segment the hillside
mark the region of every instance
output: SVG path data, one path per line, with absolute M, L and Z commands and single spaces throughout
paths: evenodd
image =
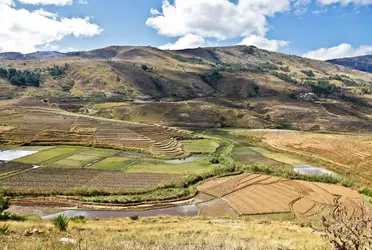
M 240 46 L 192 49 L 176 51 L 164 51 L 151 47 L 114 46 L 96 50 L 72 54 L 66 54 L 53 58 L 54 53 L 45 53 L 43 60 L 0 60 L 0 67 L 6 70 L 13 68 L 18 70 L 17 77 L 12 79 L 6 73 L 0 79 L 0 97 L 6 105 L 28 105 L 37 103 L 70 111 L 122 120 L 185 127 L 234 127 L 257 128 L 295 128 L 303 130 L 371 131 L 372 75 L 331 63 L 261 50 L 252 46 Z M 29 74 L 35 78 L 36 86 L 31 86 L 27 81 Z
M 358 70 L 372 73 L 372 55 L 367 55 L 365 56 L 354 57 L 348 58 L 344 58 L 331 60 L 327 61 L 334 64 L 340 65 Z

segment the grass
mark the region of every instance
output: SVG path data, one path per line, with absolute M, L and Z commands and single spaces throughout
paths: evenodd
M 45 221 L 20 223 L 10 222 L 10 228 L 15 232 L 2 238 L 2 246 L 6 249 L 11 249 L 15 246 L 19 249 L 30 249 L 30 245 L 34 249 L 122 249 L 184 249 L 255 249 L 259 250 L 268 249 L 297 249 L 301 250 L 310 249 L 331 249 L 330 245 L 322 238 L 320 233 L 308 227 L 301 227 L 292 222 L 274 221 L 256 219 L 248 221 L 241 219 L 237 220 L 223 219 L 214 219 L 195 217 L 190 218 L 180 217 L 157 217 L 141 218 L 134 220 L 129 218 L 100 220 L 89 220 L 84 224 L 77 224 L 72 222 L 66 232 L 58 232 L 53 226 L 51 222 Z M 74 246 L 65 245 L 58 243 L 60 238 L 66 237 L 66 233 L 78 243 Z M 30 237 L 23 235 L 23 232 L 30 228 L 37 228 L 44 233 Z
M 134 158 L 118 157 L 109 157 L 105 159 L 96 163 L 89 167 L 89 168 L 94 169 L 109 170 L 124 169 L 125 167 L 126 166 L 137 161 L 138 160 Z
M 37 164 L 65 154 L 67 154 L 80 149 L 82 147 L 63 146 L 61 147 L 54 148 L 39 152 L 35 154 L 21 158 L 17 159 L 16 162 L 32 164 Z
M 208 139 L 203 139 L 199 140 L 185 140 L 180 142 L 184 145 L 184 150 L 188 153 L 215 153 L 220 144 L 215 141 L 216 140 Z
M 61 160 L 56 162 L 51 165 L 53 167 L 64 167 L 77 168 L 81 168 L 87 165 L 88 164 L 103 158 L 106 157 L 110 156 L 116 153 L 117 153 L 117 151 L 108 149 L 96 149 L 94 148 L 87 151 L 80 152 L 71 156 L 69 156 Z
M 157 173 L 180 174 L 202 174 L 210 171 L 215 167 L 209 161 L 210 157 L 201 157 L 196 161 L 187 163 L 175 164 L 168 164 L 161 161 L 151 160 L 142 160 L 137 164 L 131 166 L 124 170 L 127 173 L 144 173 L 142 172 L 151 173 Z

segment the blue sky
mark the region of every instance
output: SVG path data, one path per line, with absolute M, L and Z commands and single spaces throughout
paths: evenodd
M 371 30 L 372 16 L 372 0 L 234 0 L 176 0 L 170 1 L 152 0 L 0 0 L 0 51 L 13 51 L 30 52 L 34 50 L 88 50 L 113 45 L 149 45 L 166 49 L 179 49 L 188 47 L 233 45 L 238 44 L 254 45 L 265 49 L 325 60 L 329 58 L 362 55 L 372 53 L 372 34 Z

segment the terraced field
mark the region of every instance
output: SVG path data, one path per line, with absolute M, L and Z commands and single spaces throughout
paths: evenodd
M 78 115 L 58 110 L 46 108 L 8 107 L 2 107 L 0 110 L 0 124 L 2 124 L 0 131 L 0 142 L 39 145 L 77 145 L 101 147 L 126 150 L 134 150 L 148 152 L 155 156 L 172 158 L 177 157 L 182 157 L 188 154 L 183 150 L 183 146 L 178 140 L 187 140 L 194 139 L 195 136 L 189 132 L 177 129 L 160 126 L 140 124 Z
M 2 188 L 9 189 L 16 193 L 32 194 L 69 193 L 73 193 L 77 188 L 93 189 L 115 193 L 116 192 L 134 190 L 139 190 L 154 187 L 163 183 L 172 181 L 182 179 L 184 175 L 158 174 L 153 174 L 149 173 L 145 174 L 128 174 L 117 171 L 107 171 L 88 169 L 54 168 L 39 168 L 7 178 L 0 179 L 0 185 Z
M 360 196 L 357 192 L 339 185 L 333 185 L 321 183 L 314 183 L 303 181 L 289 180 L 278 177 L 256 174 L 245 174 L 210 180 L 197 187 L 200 192 L 208 197 L 212 197 L 198 203 L 201 215 L 217 214 L 225 216 L 231 216 L 232 211 L 235 211 L 235 215 L 249 215 L 264 214 L 287 213 L 292 213 L 299 217 L 307 217 L 316 215 L 327 209 L 331 209 L 343 203 L 348 203 L 348 208 L 352 211 L 357 208 L 362 201 Z
M 337 169 L 341 172 L 354 174 L 363 178 L 365 182 L 372 183 L 372 168 L 370 167 L 372 163 L 372 135 L 368 134 L 326 134 L 310 133 L 290 131 L 241 130 L 232 133 L 237 136 L 244 136 L 259 139 L 273 147 L 283 150 L 321 159 L 333 163 Z

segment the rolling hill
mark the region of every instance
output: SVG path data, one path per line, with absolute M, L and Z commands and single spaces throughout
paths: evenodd
M 304 130 L 371 131 L 372 75 L 328 62 L 318 61 L 259 49 L 253 46 L 240 46 L 190 49 L 177 51 L 165 51 L 150 47 L 113 46 L 102 49 L 72 54 L 60 54 L 53 52 L 37 53 L 39 60 L 33 60 L 31 55 L 27 55 L 28 60 L 20 60 L 18 56 L 0 58 L 0 68 L 7 70 L 14 68 L 23 76 L 33 72 L 39 77 L 40 87 L 30 87 L 25 78 L 18 81 L 5 76 L 0 77 L 0 98 L 5 105 L 39 105 L 56 106 L 65 110 L 121 120 L 185 127 L 234 127 L 257 128 L 294 128 Z
M 354 57 L 348 58 L 344 58 L 331 60 L 327 61 L 334 64 L 340 65 L 358 70 L 366 72 L 372 73 L 372 55 L 368 55 L 364 56 Z

